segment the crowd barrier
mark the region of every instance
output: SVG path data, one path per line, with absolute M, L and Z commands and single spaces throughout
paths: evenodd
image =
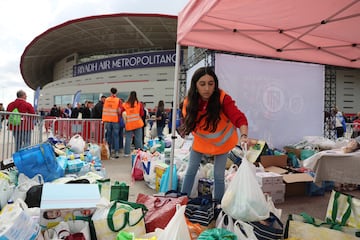
M 0 121 L 1 119 L 0 128 L 0 161 L 11 158 L 13 153 L 20 149 L 20 148 L 33 145 L 38 144 L 44 141 L 43 130 L 43 123 L 42 118 L 40 115 L 10 112 L 0 111 Z M 9 119 L 11 116 L 16 117 L 20 117 L 21 121 L 18 124 L 14 125 L 9 124 Z
M 61 118 L 57 118 L 53 119 L 49 118 L 46 118 L 42 121 L 44 122 L 46 137 L 48 138 L 53 136 L 66 142 L 70 140 L 72 136 L 77 134 L 81 135 L 86 142 L 99 144 L 103 141 L 104 135 L 104 125 L 101 119 L 81 119 Z
M 67 142 L 76 134 L 81 135 L 86 142 L 95 143 L 99 144 L 103 141 L 104 135 L 104 125 L 100 119 L 72 119 L 66 118 L 44 117 L 33 114 L 17 113 L 0 111 L 0 117 L 1 121 L 0 126 L 0 161 L 11 158 L 14 152 L 21 148 L 38 144 L 44 142 L 50 137 L 54 137 Z M 12 116 L 20 116 L 21 122 L 16 126 L 9 123 L 9 118 Z

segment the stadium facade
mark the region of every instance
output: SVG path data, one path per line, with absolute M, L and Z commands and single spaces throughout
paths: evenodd
M 38 110 L 48 110 L 55 104 L 63 108 L 69 103 L 73 103 L 75 92 L 81 91 L 79 103 L 83 103 L 87 100 L 96 103 L 102 95 L 109 95 L 110 87 L 116 87 L 120 98 L 126 99 L 132 90 L 137 91 L 139 100 L 145 102 L 150 109 L 156 108 L 159 100 L 164 100 L 166 108 L 170 108 L 173 97 L 176 54 L 175 50 L 176 44 L 177 20 L 176 16 L 154 14 L 115 14 L 107 15 L 93 16 L 69 21 L 49 29 L 34 39 L 26 48 L 21 58 L 20 66 L 22 75 L 28 86 L 35 90 L 39 87 L 40 91 L 38 102 Z M 186 54 L 186 50 L 182 50 L 182 54 Z

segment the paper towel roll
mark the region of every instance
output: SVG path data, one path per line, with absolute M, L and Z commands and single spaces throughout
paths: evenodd
M 35 240 L 40 232 L 40 226 L 28 215 L 17 205 L 13 204 L 9 204 L 4 207 L 0 216 L 0 239 L 15 240 L 24 239 Z

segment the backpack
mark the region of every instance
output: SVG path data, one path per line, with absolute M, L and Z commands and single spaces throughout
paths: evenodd
M 16 126 L 20 125 L 21 123 L 21 116 L 18 114 L 10 114 L 9 118 L 8 120 L 11 125 Z M 14 113 L 19 113 L 18 109 L 16 108 L 11 112 Z

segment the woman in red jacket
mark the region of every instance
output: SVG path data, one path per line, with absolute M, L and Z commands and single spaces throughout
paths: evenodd
M 214 156 L 214 201 L 220 203 L 224 193 L 224 175 L 228 152 L 235 147 L 236 143 L 247 142 L 248 124 L 246 116 L 237 107 L 231 97 L 219 88 L 218 79 L 214 71 L 209 67 L 202 67 L 195 72 L 191 81 L 191 85 L 183 105 L 182 111 L 184 118 L 185 134 L 193 134 L 193 144 L 191 149 L 188 168 L 187 168 L 182 187 L 182 192 L 190 194 L 193 186 L 194 180 L 200 164 L 203 155 L 210 155 Z M 240 131 L 240 140 L 237 133 L 237 127 Z

